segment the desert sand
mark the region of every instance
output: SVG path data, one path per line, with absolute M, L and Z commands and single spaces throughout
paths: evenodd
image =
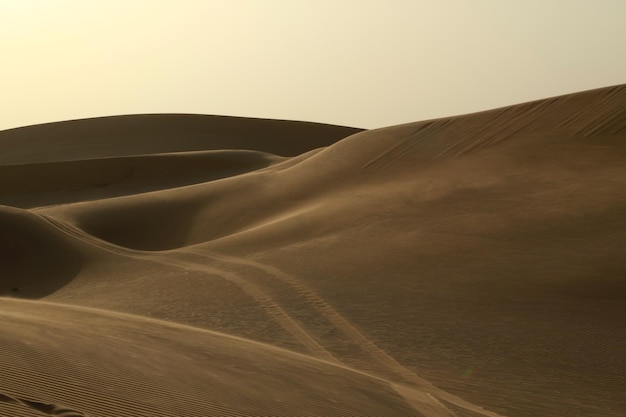
M 225 416 L 624 417 L 626 404 L 626 84 L 470 114 L 370 130 L 303 122 L 192 115 L 129 115 L 44 124 L 0 131 L 0 416 Z

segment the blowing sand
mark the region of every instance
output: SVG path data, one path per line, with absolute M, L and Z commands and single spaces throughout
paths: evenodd
M 626 86 L 621 85 L 472 114 L 366 131 L 312 123 L 190 115 L 139 115 L 80 120 L 19 128 L 0 133 L 0 416 L 300 416 L 551 417 L 574 416 L 619 417 L 626 415 L 626 191 Z

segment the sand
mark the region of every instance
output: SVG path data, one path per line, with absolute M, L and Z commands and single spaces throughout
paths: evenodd
M 616 417 L 626 415 L 626 256 L 626 85 L 584 92 L 472 114 L 369 130 L 302 122 L 191 115 L 143 115 L 108 117 L 30 126 L 0 133 L 0 416 L 457 416 Z

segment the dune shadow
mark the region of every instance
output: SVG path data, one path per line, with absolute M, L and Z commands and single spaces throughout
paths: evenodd
M 169 189 L 208 182 L 239 175 L 267 167 L 284 159 L 266 153 L 240 150 L 223 150 L 219 151 L 187 152 L 172 154 L 133 156 L 85 160 L 13 165 L 0 165 L 0 204 L 27 209 L 31 208 L 87 201 L 99 200 Z
M 35 299 L 51 294 L 69 283 L 79 272 L 83 263 L 83 257 L 68 237 L 59 232 L 36 215 L 27 211 L 23 210 L 0 206 L 0 296 Z

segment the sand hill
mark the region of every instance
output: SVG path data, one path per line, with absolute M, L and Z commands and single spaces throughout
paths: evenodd
M 482 112 L 367 131 L 312 123 L 190 115 L 148 115 L 109 117 L 32 126 L 0 132 L 0 340 L 0 416 L 405 416 L 616 417 L 626 415 L 626 256 L 626 86 L 621 85 Z

